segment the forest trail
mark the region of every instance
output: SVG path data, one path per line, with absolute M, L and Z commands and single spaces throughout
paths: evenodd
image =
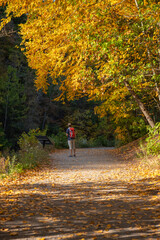
M 108 151 L 112 149 L 113 148 L 89 148 L 83 149 L 77 149 L 76 153 L 76 157 L 68 157 L 70 151 L 66 150 L 57 150 L 55 154 L 52 155 L 53 159 L 53 168 L 57 170 L 55 176 L 55 183 L 61 183 L 66 184 L 73 183 L 94 182 L 98 183 L 99 182 L 103 182 L 106 177 L 112 177 L 112 172 L 116 170 L 124 167 L 125 163 L 124 163 L 111 153 Z
M 115 154 L 114 150 L 105 148 L 103 149 L 77 149 L 77 157 L 68 157 L 68 150 L 58 150 L 51 155 L 51 167 L 45 166 L 41 169 L 31 172 L 9 182 L 0 182 L 1 191 L 0 198 L 0 240 L 16 239 L 55 240 L 62 239 L 73 240 L 116 239 L 132 240 L 137 239 L 160 239 L 160 211 L 159 178 L 147 178 L 141 177 L 137 174 L 137 170 L 131 162 L 125 162 L 123 158 L 119 159 Z

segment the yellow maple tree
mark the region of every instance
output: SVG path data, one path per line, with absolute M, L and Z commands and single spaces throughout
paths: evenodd
M 154 124 L 143 104 L 136 95 L 137 91 L 143 92 L 147 81 L 148 81 L 148 86 L 152 86 L 152 92 L 159 105 L 160 97 L 159 90 L 158 75 L 155 70 L 158 65 L 159 10 L 157 1 L 152 1 L 152 4 L 147 1 L 127 0 L 124 1 L 118 0 L 99 1 L 93 0 L 84 1 L 80 0 L 74 1 L 68 0 L 56 1 L 48 0 L 44 1 L 40 0 L 36 1 L 32 0 L 0 0 L 0 5 L 6 5 L 6 18 L 2 20 L 1 28 L 10 21 L 12 16 L 18 17 L 25 13 L 27 17 L 26 23 L 20 25 L 20 32 L 23 40 L 21 44 L 28 60 L 29 66 L 36 70 L 37 77 L 35 81 L 38 90 L 41 88 L 46 92 L 48 87 L 48 79 L 52 79 L 53 84 L 59 84 L 62 92 L 60 99 L 64 98 L 63 92 L 71 100 L 83 94 L 88 94 L 91 99 L 96 98 L 102 99 L 107 98 L 111 87 L 115 93 L 121 94 L 120 89 L 124 89 L 124 97 L 127 89 L 138 104 L 149 123 L 153 126 Z M 146 79 L 146 75 L 150 75 L 149 81 Z

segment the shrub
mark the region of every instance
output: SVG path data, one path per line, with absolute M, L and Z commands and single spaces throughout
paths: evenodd
M 96 137 L 97 138 L 93 137 L 88 139 L 87 136 L 80 134 L 77 130 L 76 141 L 76 147 L 80 148 L 97 147 L 111 147 L 115 145 L 114 139 L 109 139 L 108 136 L 104 135 Z M 68 146 L 66 134 L 64 130 L 60 128 L 58 133 L 56 135 L 54 134 L 53 133 L 51 137 L 54 142 L 55 146 L 55 148 L 68 148 Z
M 0 159 L 0 174 L 1 174 L 5 173 L 8 165 L 5 157 L 1 156 Z
M 76 146 L 79 148 L 86 148 L 90 147 L 88 142 L 86 138 L 80 137 L 76 139 Z
M 91 138 L 88 140 L 84 137 L 80 137 L 76 139 L 76 143 L 77 147 L 83 148 L 94 147 L 113 147 L 114 145 L 114 140 L 110 140 L 108 139 L 104 136 L 99 136 L 96 138 Z
M 48 157 L 48 152 L 42 148 L 42 146 L 38 141 L 35 135 L 46 135 L 45 131 L 43 131 L 43 132 L 38 129 L 34 130 L 30 130 L 28 134 L 27 133 L 23 133 L 20 138 L 18 142 L 20 149 L 17 153 L 12 153 L 6 152 L 4 157 L 1 153 L 0 160 L 0 172 L 1 176 L 3 175 L 10 174 L 19 173 L 23 171 L 24 169 L 28 169 L 36 167 L 38 165 Z
M 20 149 L 18 153 L 18 159 L 20 164 L 22 164 L 23 168 L 24 169 L 28 169 L 33 168 L 36 166 L 45 159 L 48 155 L 48 153 L 43 149 L 41 144 L 40 144 L 35 136 L 36 135 L 45 135 L 46 133 L 39 130 L 40 129 L 33 130 L 35 129 L 31 130 L 30 130 L 28 134 L 24 133 L 23 133 L 18 142 Z
M 8 174 L 19 173 L 23 171 L 23 167 L 22 164 L 17 162 L 17 156 L 15 155 L 11 156 L 7 156 L 6 159 L 4 156 L 0 158 L 0 165 L 1 169 L 0 170 L 0 174 L 4 174 L 4 175 Z
M 113 139 L 109 139 L 104 135 L 100 136 L 99 136 L 95 139 L 94 144 L 95 146 L 100 147 L 113 147 L 115 144 L 114 139 L 112 140 Z
M 54 133 L 51 137 L 53 139 L 55 146 L 55 148 L 67 148 L 68 147 L 66 134 L 61 128 L 56 136 Z
M 154 128 L 148 127 L 149 135 L 146 139 L 146 144 L 147 142 L 146 147 L 147 155 L 153 155 L 155 156 L 160 154 L 160 123 L 157 123 Z

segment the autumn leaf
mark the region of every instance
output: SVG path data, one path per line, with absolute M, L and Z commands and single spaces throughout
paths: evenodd
M 18 232 L 12 232 L 11 231 L 10 236 L 14 236 L 18 235 Z

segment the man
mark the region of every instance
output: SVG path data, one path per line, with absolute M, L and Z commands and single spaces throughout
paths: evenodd
M 68 127 L 66 131 L 66 135 L 68 139 L 68 145 L 70 150 L 70 154 L 69 157 L 72 157 L 72 153 L 75 158 L 76 154 L 75 151 L 76 153 L 75 144 L 75 131 L 71 124 L 72 123 L 68 123 Z

